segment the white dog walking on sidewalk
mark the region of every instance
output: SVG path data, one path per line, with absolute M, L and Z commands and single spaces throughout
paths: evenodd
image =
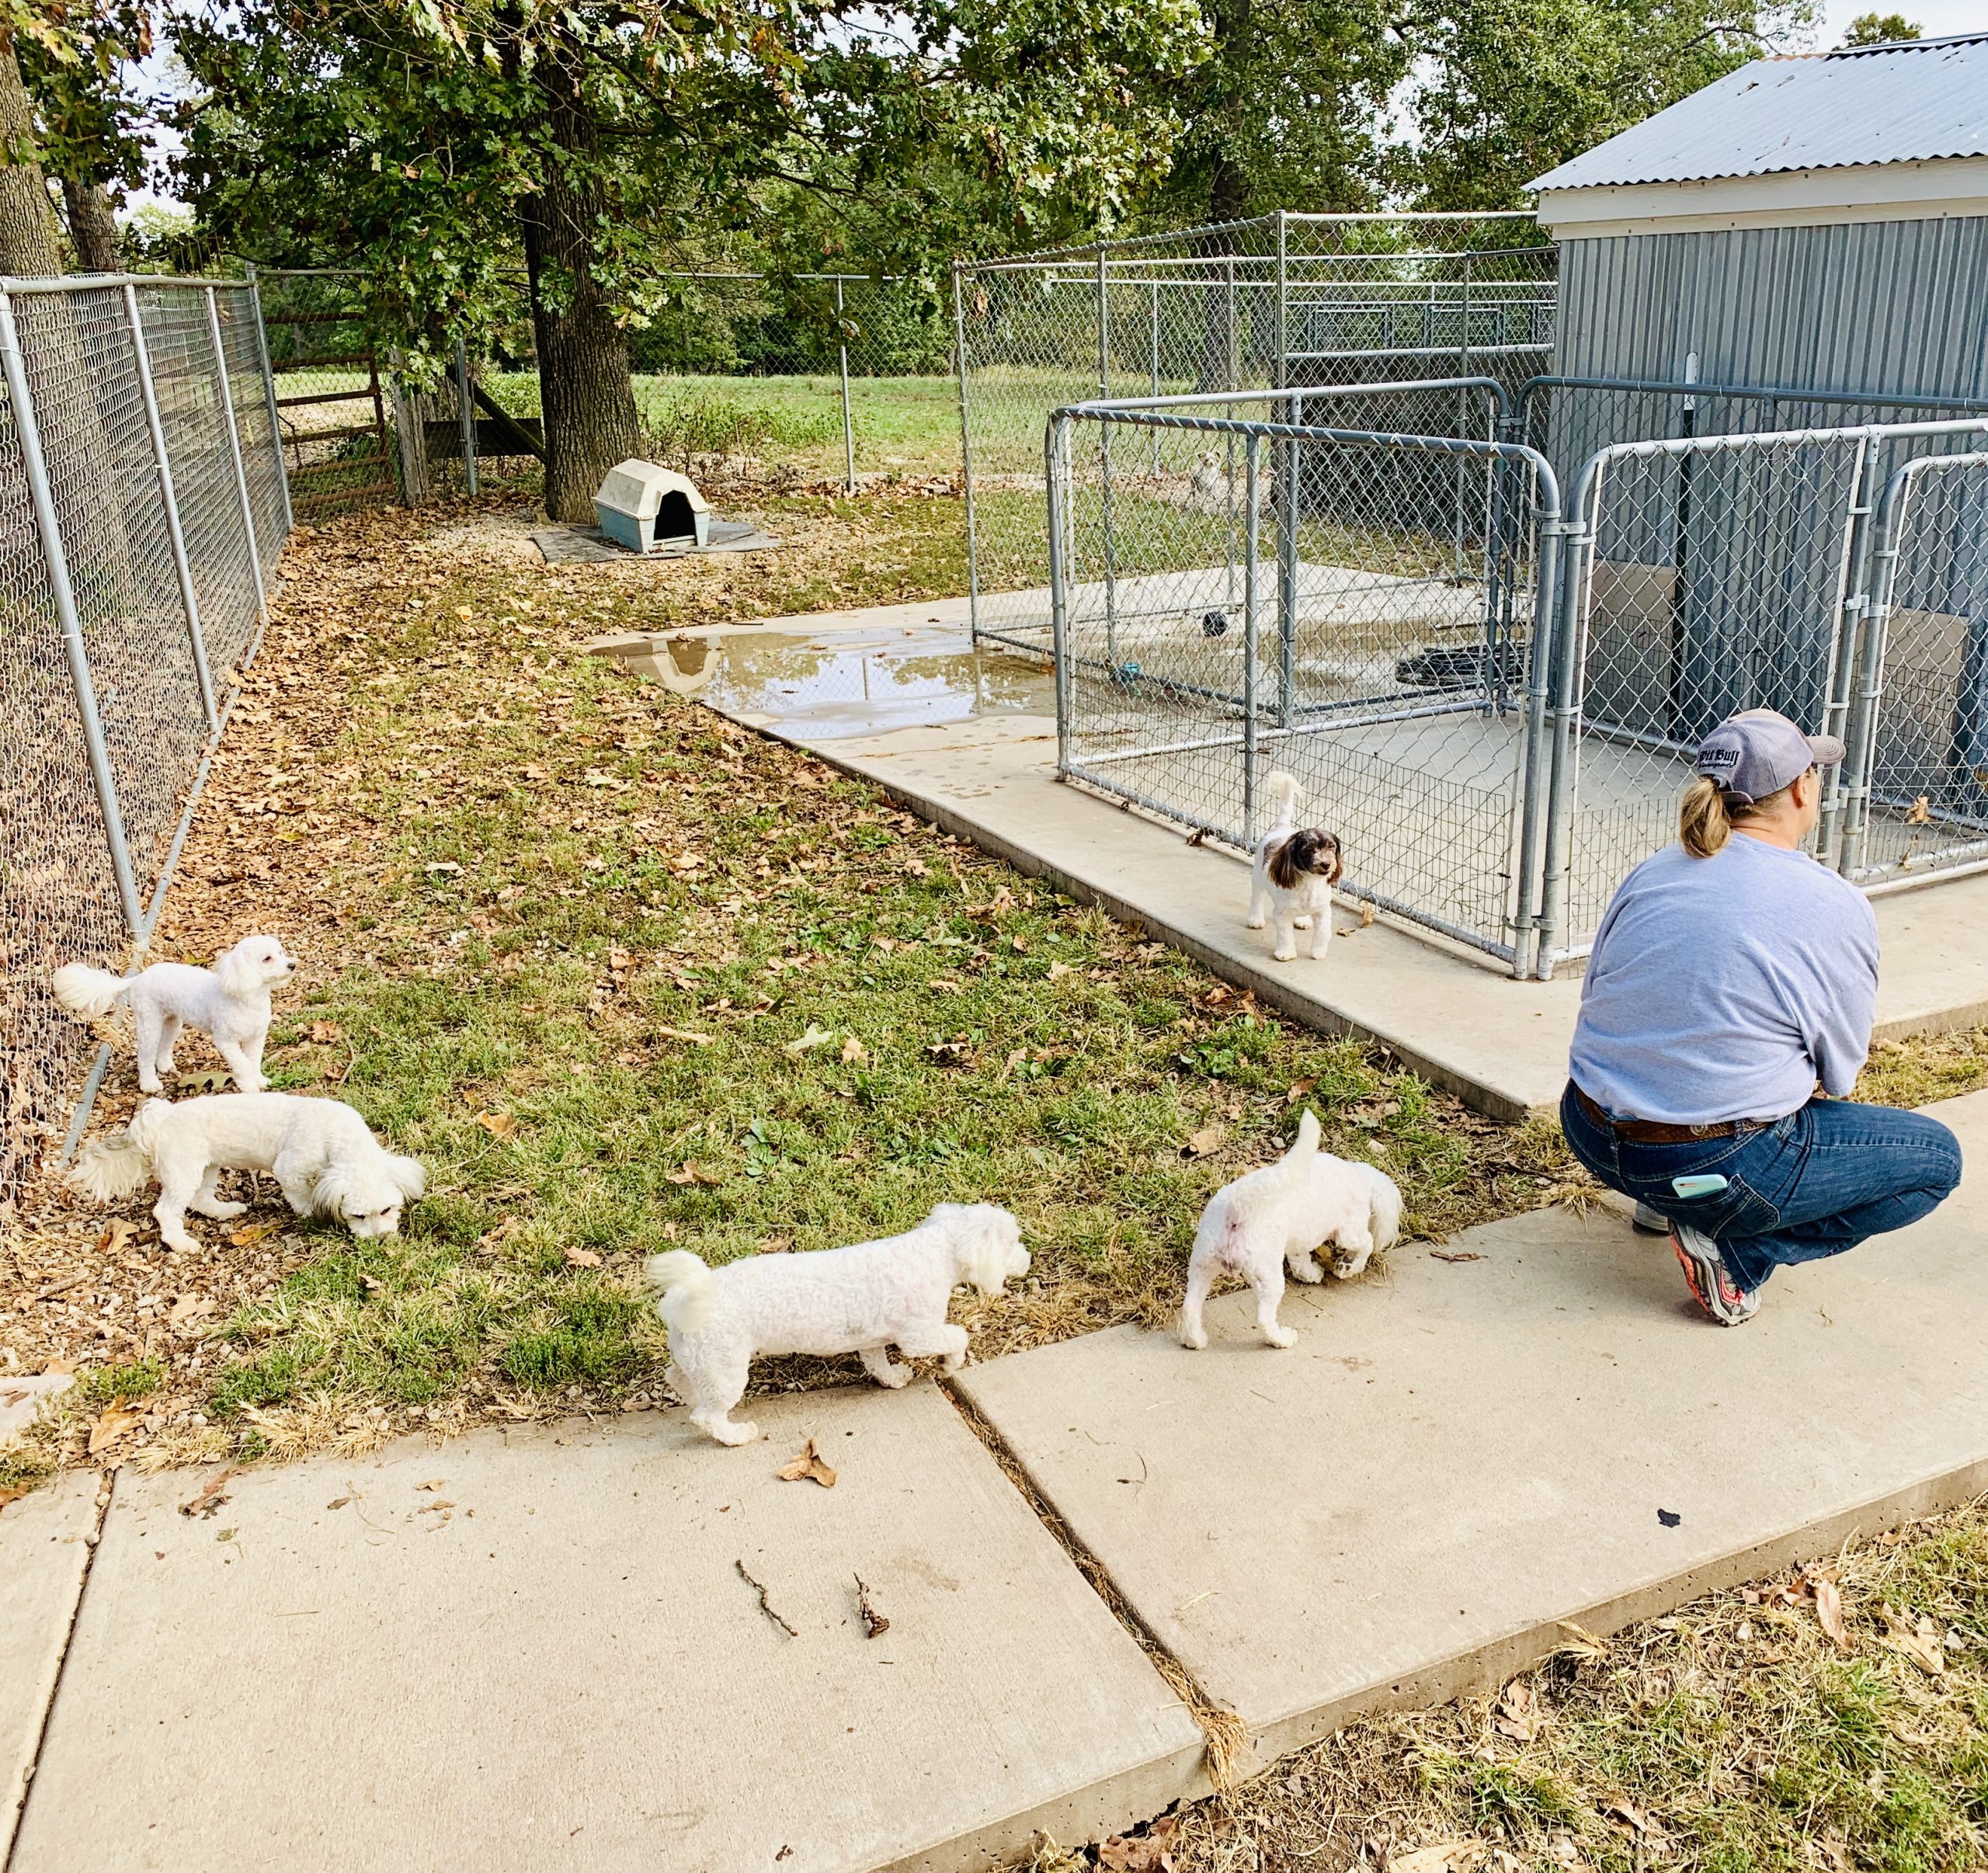
M 965 1364 L 968 1335 L 945 1317 L 952 1290 L 964 1281 L 991 1295 L 1030 1266 L 1015 1216 L 996 1205 L 940 1204 L 924 1223 L 900 1235 L 828 1250 L 751 1256 L 712 1269 L 689 1250 L 672 1250 L 648 1258 L 644 1274 L 661 1295 L 658 1312 L 669 1330 L 671 1362 L 665 1378 L 690 1409 L 690 1420 L 721 1444 L 744 1444 L 758 1436 L 756 1425 L 728 1416 L 746 1391 L 751 1360 L 761 1355 L 860 1353 L 867 1374 L 887 1388 L 905 1385 L 910 1371 L 891 1361 L 890 1344 L 909 1357 L 942 1356 L 951 1371 Z
M 1320 1152 L 1319 1121 L 1309 1109 L 1302 1117 L 1297 1141 L 1281 1159 L 1226 1184 L 1210 1200 L 1201 1219 L 1190 1263 L 1180 1323 L 1180 1341 L 1196 1350 L 1208 1345 L 1202 1312 L 1215 1281 L 1224 1271 L 1241 1275 L 1255 1293 L 1257 1327 L 1270 1345 L 1281 1348 L 1293 1346 L 1298 1336 L 1278 1322 L 1286 1263 L 1293 1277 L 1311 1284 L 1323 1280 L 1315 1251 L 1328 1242 L 1336 1246 L 1332 1270 L 1337 1278 L 1350 1279 L 1364 1270 L 1374 1249 L 1390 1247 L 1399 1235 L 1402 1197 L 1393 1180 L 1375 1166 Z
M 273 936 L 258 935 L 245 938 L 217 958 L 212 969 L 174 962 L 157 962 L 129 979 L 78 963 L 64 964 L 54 972 L 50 984 L 57 1001 L 71 1012 L 91 1018 L 102 1018 L 120 1003 L 131 1011 L 136 1027 L 138 1079 L 141 1091 L 155 1095 L 163 1091 L 162 1073 L 174 1072 L 174 1044 L 182 1024 L 209 1034 L 241 1092 L 260 1093 L 267 1086 L 260 1067 L 272 1016 L 270 988 L 290 978 L 297 966 Z
M 1333 935 L 1333 889 L 1343 875 L 1343 858 L 1339 837 L 1319 828 L 1297 828 L 1295 819 L 1304 791 L 1295 777 L 1281 770 L 1268 774 L 1263 786 L 1274 805 L 1274 822 L 1256 842 L 1253 859 L 1250 899 L 1246 927 L 1258 930 L 1274 919 L 1274 960 L 1290 961 L 1297 957 L 1297 930 L 1309 926 L 1309 954 L 1315 961 L 1328 956 Z
M 243 1213 L 246 1205 L 216 1199 L 218 1173 L 231 1169 L 271 1173 L 294 1213 L 337 1219 L 360 1239 L 395 1235 L 402 1206 L 423 1194 L 426 1174 L 417 1159 L 388 1152 L 374 1137 L 360 1112 L 340 1101 L 282 1093 L 222 1094 L 174 1103 L 156 1098 L 142 1106 L 124 1133 L 92 1142 L 68 1174 L 72 1186 L 101 1202 L 123 1197 L 152 1177 L 161 1191 L 154 1211 L 165 1245 L 175 1250 L 196 1250 L 200 1244 L 185 1228 L 186 1209 L 224 1221 Z

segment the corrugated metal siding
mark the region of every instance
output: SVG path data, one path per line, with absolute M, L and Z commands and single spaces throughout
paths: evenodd
M 1886 405 L 1885 394 L 1988 399 L 1988 217 L 1568 241 L 1562 247 L 1555 361 L 1560 375 L 1678 381 L 1695 351 L 1700 381 L 1786 388 L 1797 394 L 1773 406 L 1701 394 L 1692 419 L 1698 435 L 1927 419 L 1939 413 Z M 1653 672 L 1648 618 L 1597 606 L 1588 659 L 1590 719 L 1688 741 L 1733 709 L 1769 705 L 1812 724 L 1819 719 L 1851 453 L 1839 445 L 1818 445 L 1774 464 L 1754 453 L 1625 465 L 1605 492 L 1597 554 L 1628 587 L 1674 592 L 1670 623 L 1690 705 L 1673 708 Z M 1568 484 L 1595 450 L 1612 443 L 1681 435 L 1684 401 L 1650 393 L 1561 390 L 1531 412 L 1532 430 Z M 1978 505 L 1955 509 L 1913 556 L 1956 565 L 1982 515 Z M 1803 389 L 1861 394 L 1869 401 L 1850 408 L 1803 402 Z M 1931 728 L 1900 744 L 1905 766 L 1934 758 Z M 1878 485 L 1909 449 L 1964 446 L 1944 441 L 1892 444 L 1878 467 Z M 1689 475 L 1689 521 L 1680 524 L 1678 502 Z
M 1988 397 L 1988 217 L 1573 240 L 1562 244 L 1555 365 L 1560 374 L 1677 379 L 1695 349 L 1701 378 L 1733 383 L 1976 398 Z
M 1765 59 L 1747 65 L 1539 178 L 1530 187 L 1555 189 L 1767 175 L 1815 169 L 1988 155 L 1988 33 L 1950 40 L 1819 57 Z

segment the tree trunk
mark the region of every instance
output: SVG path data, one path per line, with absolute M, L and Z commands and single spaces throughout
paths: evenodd
M 11 34 L 0 36 L 0 274 L 45 278 L 62 271 L 55 222 L 43 172 L 33 157 L 36 141 L 33 112 L 22 76 Z
M 78 273 L 117 273 L 123 270 L 120 238 L 107 193 L 101 183 L 64 177 L 63 188 L 68 222 Z
M 599 189 L 554 162 L 539 193 L 524 197 L 520 222 L 530 287 L 545 443 L 544 500 L 553 519 L 585 522 L 594 519 L 593 496 L 608 468 L 634 453 L 639 440 L 626 333 L 610 315 L 593 276 L 593 229 L 606 207 Z M 551 95 L 551 127 L 557 145 L 585 164 L 594 154 L 595 128 L 590 113 L 549 61 L 540 80 Z

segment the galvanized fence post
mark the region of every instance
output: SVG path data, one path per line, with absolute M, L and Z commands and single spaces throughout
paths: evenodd
M 284 537 L 294 531 L 294 522 L 283 445 L 279 404 L 276 399 L 256 269 L 252 263 L 244 267 L 255 318 L 259 364 L 271 426 L 272 450 L 283 514 Z
M 473 408 L 465 345 L 459 336 L 455 345 L 459 424 L 464 468 L 466 493 L 473 499 L 479 494 L 477 422 Z
M 1541 883 L 1539 874 L 1541 850 L 1547 832 L 1549 798 L 1541 791 L 1548 705 L 1559 631 L 1561 584 L 1576 556 L 1562 552 L 1570 526 L 1561 512 L 1557 487 L 1547 480 L 1535 486 L 1536 554 L 1533 628 L 1521 774 L 1521 824 L 1513 929 L 1513 975 L 1524 980 L 1535 967 L 1534 938 Z
M 1253 428 L 1246 437 L 1245 449 L 1246 493 L 1242 711 L 1242 808 L 1246 843 L 1253 850 L 1256 839 L 1257 685 L 1256 679 L 1259 632 L 1257 567 L 1260 519 L 1260 435 Z
M 218 313 L 215 287 L 210 284 L 204 288 L 208 322 L 245 540 L 258 599 L 259 613 L 266 620 L 267 602 L 239 437 Z
M 1069 436 L 1072 419 L 1065 411 L 1053 413 L 1045 434 L 1045 472 L 1048 555 L 1051 613 L 1051 641 L 1058 736 L 1058 770 L 1060 777 L 1069 770 L 1072 736 L 1071 659 L 1068 634 L 1068 574 L 1065 558 L 1065 523 L 1068 499 Z
M 1826 777 L 1815 853 L 1822 864 L 1844 870 L 1842 840 L 1846 820 L 1846 784 L 1854 773 L 1857 750 L 1847 744 L 1852 729 L 1852 689 L 1870 612 L 1870 526 L 1875 496 L 1872 485 L 1878 457 L 1872 437 L 1859 440 L 1843 531 L 1821 731 L 1846 738 L 1847 759 Z
M 36 419 L 11 294 L 0 289 L 0 369 L 4 374 L 16 434 L 85 738 L 87 759 L 103 821 L 122 915 L 134 942 L 141 940 L 143 915 L 109 758 Z
M 1593 520 L 1600 502 L 1600 461 L 1587 463 L 1576 481 L 1574 496 L 1568 504 L 1559 572 L 1559 591 L 1551 656 L 1550 754 L 1544 798 L 1545 849 L 1540 878 L 1534 971 L 1540 980 L 1550 979 L 1555 967 L 1552 951 L 1566 896 L 1575 807 L 1580 640 L 1587 584 L 1591 568 L 1595 536 Z
M 977 636 L 980 628 L 976 520 L 968 384 L 969 380 L 963 297 L 962 265 L 957 256 L 951 262 L 956 362 L 961 429 L 961 464 L 967 534 L 969 617 L 972 633 Z
M 1277 553 L 1277 620 L 1279 644 L 1278 725 L 1288 730 L 1294 723 L 1295 656 L 1298 603 L 1299 451 L 1295 440 L 1286 436 L 1277 444 L 1277 491 L 1275 499 Z M 1289 339 L 1288 321 L 1288 235 L 1286 213 L 1280 210 L 1276 215 L 1276 289 L 1274 313 L 1274 342 L 1276 356 L 1274 388 L 1289 391 Z M 1295 426 L 1300 421 L 1302 396 L 1291 394 L 1272 406 L 1277 421 Z
M 220 720 L 176 498 L 166 440 L 163 430 L 135 284 L 127 280 L 123 290 L 141 394 L 153 453 L 169 538 L 203 704 L 210 732 L 219 731 Z
M 853 494 L 856 489 L 851 390 L 849 369 L 843 280 L 838 275 L 835 280 L 839 377 L 845 452 L 845 492 Z

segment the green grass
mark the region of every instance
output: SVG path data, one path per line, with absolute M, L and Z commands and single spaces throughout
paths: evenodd
M 1552 1140 L 1489 1126 L 1362 1047 L 1287 1026 L 1186 961 L 898 813 L 873 791 L 561 645 L 607 621 L 523 611 L 523 588 L 490 568 L 390 564 L 350 606 L 335 592 L 342 556 L 294 568 L 337 676 L 312 665 L 343 706 L 296 710 L 276 733 L 324 738 L 285 758 L 350 843 L 328 871 L 306 842 L 268 850 L 309 877 L 321 922 L 310 939 L 322 987 L 276 1030 L 269 1065 L 279 1087 L 336 1093 L 429 1167 L 431 1195 L 409 1211 L 404 1238 L 367 1244 L 308 1225 L 309 1256 L 221 1326 L 206 1407 L 223 1424 L 325 1394 L 415 1407 L 519 1389 L 619 1394 L 655 1383 L 662 1339 L 634 1281 L 640 1257 L 671 1242 L 720 1261 L 770 1249 L 801 1252 L 905 1228 L 940 1201 L 999 1201 L 1017 1211 L 1037 1263 L 1030 1289 L 975 1315 L 982 1351 L 1172 1311 L 1196 1214 L 1214 1187 L 1279 1148 L 1309 1103 L 1338 1149 L 1383 1162 L 1405 1186 L 1412 1226 L 1434 1232 L 1536 1201 L 1565 1165 Z M 958 547 L 933 533 L 913 579 L 940 580 Z M 671 618 L 657 596 L 614 610 L 617 626 Z M 817 571 L 801 553 L 780 596 L 805 604 Z M 863 504 L 814 503 L 818 520 L 854 525 Z M 921 523 L 957 502 L 905 502 Z

